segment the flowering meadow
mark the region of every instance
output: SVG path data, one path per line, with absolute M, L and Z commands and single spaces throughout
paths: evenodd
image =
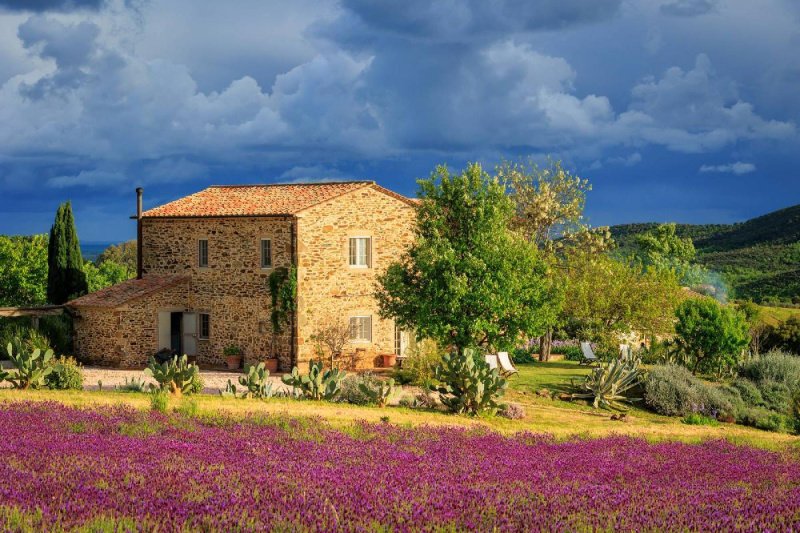
M 413 428 L 361 423 L 335 431 L 322 421 L 273 415 L 253 416 L 246 419 L 137 411 L 129 408 L 77 409 L 53 403 L 11 403 L 0 404 L 0 530 L 203 530 L 344 531 L 493 530 L 507 531 L 642 530 L 800 530 L 800 458 L 796 452 L 772 452 L 713 441 L 698 445 L 675 443 L 651 444 L 627 437 L 558 441 L 546 436 L 521 433 L 509 438 L 490 431 L 434 427 Z

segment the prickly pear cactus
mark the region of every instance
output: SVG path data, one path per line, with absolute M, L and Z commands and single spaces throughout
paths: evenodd
M 159 389 L 163 391 L 168 391 L 175 395 L 192 394 L 192 381 L 199 372 L 199 367 L 195 364 L 189 363 L 187 354 L 179 357 L 177 356 L 168 361 L 160 364 L 152 356 L 148 362 L 148 366 L 143 373 L 154 378 L 159 385 Z
M 27 352 L 23 350 L 15 354 L 11 342 L 7 347 L 8 355 L 17 373 L 7 375 L 5 379 L 11 383 L 13 387 L 18 389 L 39 388 L 44 386 L 45 382 L 45 377 L 53 371 L 52 367 L 47 365 L 53 357 L 52 349 L 42 353 L 40 349 L 36 349 L 31 352 Z
M 471 349 L 465 349 L 463 354 L 453 353 L 443 356 L 441 363 L 435 370 L 434 375 L 439 384 L 429 386 L 431 390 L 439 393 L 440 400 L 451 412 L 475 415 L 484 412 L 495 414 L 500 407 L 497 401 L 504 393 L 508 383 L 499 373 L 498 369 L 491 369 L 483 360 L 476 360 L 476 351 Z
M 301 375 L 298 368 L 294 367 L 291 374 L 287 374 L 282 377 L 282 381 L 293 388 L 293 393 L 299 390 L 303 397 L 313 400 L 333 400 L 341 391 L 341 382 L 344 378 L 346 373 L 337 369 L 323 370 L 323 366 L 321 361 L 317 362 L 312 360 L 309 364 L 309 373 L 305 375 Z

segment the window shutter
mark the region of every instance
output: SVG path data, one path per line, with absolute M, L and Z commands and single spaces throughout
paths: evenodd
M 372 249 L 372 240 L 373 239 L 369 238 L 364 239 L 365 253 L 365 264 L 368 268 L 372 266 L 372 259 L 371 255 Z
M 364 338 L 370 341 L 371 343 L 372 339 L 372 324 L 371 322 L 372 318 L 371 316 L 369 317 L 364 317 L 365 333 Z

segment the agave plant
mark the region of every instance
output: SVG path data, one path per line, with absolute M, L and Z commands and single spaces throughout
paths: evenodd
M 312 360 L 309 364 L 309 373 L 305 375 L 301 375 L 298 368 L 294 367 L 291 374 L 287 374 L 282 377 L 282 381 L 293 388 L 293 392 L 298 390 L 305 398 L 313 400 L 332 400 L 339 394 L 341 381 L 345 377 L 346 373 L 337 369 L 331 369 L 324 372 L 322 362 Z
M 159 385 L 160 390 L 169 392 L 176 395 L 189 394 L 193 393 L 193 385 L 199 373 L 199 367 L 195 364 L 189 364 L 187 354 L 180 357 L 177 356 L 160 364 L 152 357 L 149 359 L 148 366 L 144 371 L 145 375 L 153 377 Z
M 616 410 L 627 410 L 622 402 L 637 401 L 641 398 L 629 398 L 624 394 L 637 385 L 640 381 L 642 374 L 639 368 L 639 360 L 631 356 L 623 356 L 594 368 L 579 388 L 581 392 L 571 394 L 570 398 L 583 399 L 593 399 L 593 407 Z
M 18 389 L 39 388 L 44 386 L 46 376 L 55 369 L 47 364 L 53 357 L 53 350 L 48 350 L 43 353 L 39 348 L 32 351 L 20 350 L 15 355 L 13 346 L 10 342 L 7 347 L 8 356 L 16 370 L 16 373 L 12 374 L 5 373 L 5 379 L 11 383 L 13 387 Z
M 429 385 L 430 390 L 438 392 L 441 402 L 452 412 L 474 415 L 484 412 L 495 414 L 500 407 L 496 400 L 504 394 L 508 382 L 499 374 L 498 369 L 491 369 L 482 359 L 478 358 L 476 350 L 468 348 L 464 350 L 463 356 L 456 353 L 444 355 L 440 364 L 435 370 L 434 377 L 441 383 L 437 385 Z
M 382 408 L 386 406 L 389 398 L 394 391 L 395 387 L 395 380 L 391 378 L 386 381 L 380 380 L 373 385 L 369 385 L 366 383 L 359 383 L 359 390 L 369 399 L 370 403 L 373 403 Z
M 139 379 L 134 376 L 130 378 L 130 380 L 126 377 L 122 385 L 117 386 L 118 389 L 125 392 L 144 392 L 146 388 L 146 385 L 143 379 Z

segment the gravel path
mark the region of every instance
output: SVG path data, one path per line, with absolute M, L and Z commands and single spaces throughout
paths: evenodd
M 145 381 L 145 383 L 156 383 L 153 379 L 146 376 L 142 370 L 123 370 L 95 367 L 83 367 L 85 390 L 99 390 L 98 381 L 102 382 L 103 389 L 112 389 L 116 386 L 123 386 L 126 379 L 130 380 L 134 378 Z M 238 386 L 238 378 L 243 373 L 235 371 L 205 371 L 201 370 L 200 374 L 204 382 L 204 393 L 215 394 L 224 389 L 229 379 Z M 278 376 L 269 376 L 273 384 L 273 390 L 281 389 L 286 387 Z

